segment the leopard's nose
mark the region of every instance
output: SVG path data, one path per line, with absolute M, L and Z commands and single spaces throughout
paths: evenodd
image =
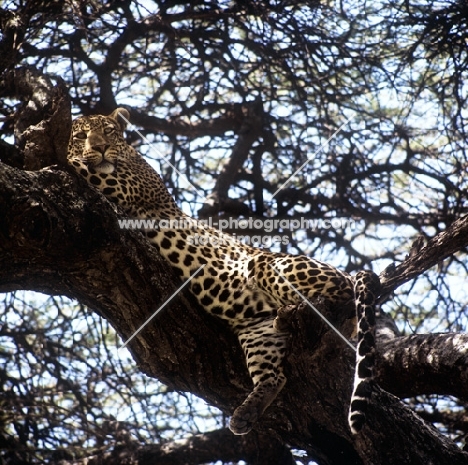
M 104 155 L 107 150 L 108 149 L 110 145 L 108 144 L 97 144 L 92 146 L 93 151 L 96 151 Z

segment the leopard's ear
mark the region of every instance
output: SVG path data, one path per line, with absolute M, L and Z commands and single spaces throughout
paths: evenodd
M 117 122 L 123 132 L 126 128 L 130 117 L 129 111 L 124 108 L 119 107 L 110 114 L 109 117 L 110 118 Z

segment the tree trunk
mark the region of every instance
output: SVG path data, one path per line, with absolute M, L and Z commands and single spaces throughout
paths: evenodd
M 180 285 L 168 265 L 140 233 L 119 229 L 116 208 L 82 181 L 61 171 L 50 169 L 30 173 L 0 163 L 0 291 L 27 289 L 68 296 L 77 299 L 110 321 L 123 340 L 127 340 Z M 297 310 L 291 318 L 291 348 L 285 368 L 288 379 L 286 386 L 251 434 L 265 434 L 275 438 L 281 443 L 305 450 L 321 464 L 422 464 L 452 465 L 468 463 L 468 455 L 424 422 L 397 398 L 377 387 L 373 395 L 366 426 L 357 437 L 352 436 L 346 423 L 353 376 L 354 352 L 308 310 Z M 142 371 L 175 389 L 195 393 L 228 414 L 241 403 L 252 387 L 239 344 L 224 324 L 196 307 L 187 293 L 174 300 L 130 342 L 129 348 Z M 349 318 L 354 312 L 353 308 L 328 308 L 318 301 L 317 305 L 347 336 L 353 331 Z M 391 363 L 383 354 L 379 354 L 379 379 L 385 380 L 385 372 Z M 398 376 L 405 368 L 397 363 L 393 376 Z M 388 380 L 383 387 L 392 391 Z M 383 350 L 393 351 L 392 345 Z

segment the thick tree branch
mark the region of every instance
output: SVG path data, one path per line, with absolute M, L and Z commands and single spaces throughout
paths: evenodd
M 62 294 L 78 300 L 96 310 L 110 321 L 124 340 L 128 339 L 136 330 L 176 288 L 177 279 L 165 262 L 138 232 L 120 230 L 113 207 L 98 193 L 88 188 L 84 183 L 63 173 L 46 170 L 41 172 L 23 172 L 0 164 L 0 291 L 4 292 L 19 289 L 30 289 L 52 294 Z M 222 406 L 216 398 L 224 390 L 227 398 L 236 396 L 236 389 L 232 386 L 236 370 L 229 355 L 235 355 L 236 340 L 218 338 L 221 323 L 187 306 L 183 307 L 179 303 L 164 310 L 162 318 L 158 318 L 131 342 L 130 349 L 144 372 L 179 390 L 196 392 L 228 411 L 236 404 Z M 208 333 L 213 340 L 219 339 L 216 350 L 209 349 L 204 338 Z M 219 365 L 230 367 L 231 373 L 224 381 L 218 370 Z M 213 391 L 209 386 L 215 381 L 205 383 L 210 376 L 214 376 L 219 384 Z M 204 382 L 192 374 L 203 372 Z M 207 387 L 204 394 L 200 390 L 199 381 Z M 214 356 L 215 366 L 204 366 L 211 363 Z M 198 339 L 198 331 L 206 332 Z
M 401 398 L 427 394 L 452 395 L 464 400 L 468 400 L 468 334 L 424 334 L 396 338 L 378 344 L 378 350 L 376 354 L 377 380 L 381 387 Z
M 31 289 L 53 294 L 64 294 L 87 304 L 109 320 L 125 341 L 174 290 L 177 281 L 170 268 L 139 232 L 119 230 L 114 208 L 98 193 L 66 174 L 52 171 L 25 172 L 0 164 L 0 290 Z M 341 464 L 344 455 L 350 464 L 401 464 L 403 460 L 426 464 L 431 456 L 422 445 L 430 442 L 437 445 L 440 457 L 438 465 L 464 463 L 466 456 L 431 428 L 421 428 L 421 422 L 408 408 L 388 393 L 379 393 L 370 415 L 368 424 L 359 441 L 365 441 L 364 447 L 357 448 L 349 431 L 346 418 L 352 382 L 354 354 L 309 311 L 302 311 L 293 319 L 291 352 L 285 367 L 288 378 L 286 387 L 258 424 L 257 431 L 272 432 L 285 443 L 308 451 L 310 455 L 325 464 Z M 232 412 L 235 406 L 239 405 L 251 388 L 243 356 L 237 341 L 222 323 L 193 307 L 181 295 L 183 306 L 178 303 L 166 309 L 131 342 L 129 348 L 142 370 L 176 389 L 195 393 L 226 412 Z M 354 313 L 354 307 L 328 308 L 320 308 L 345 334 L 350 334 L 353 326 L 349 319 Z M 385 432 L 393 429 L 402 442 L 398 454 L 385 454 L 385 447 L 369 452 L 371 444 L 386 444 Z M 404 442 L 409 434 L 419 439 L 416 444 Z
M 23 165 L 26 170 L 37 170 L 45 166 L 60 163 L 63 167 L 67 164 L 66 160 L 69 135 L 71 127 L 70 102 L 67 89 L 62 81 L 58 77 L 56 86 L 51 80 L 36 69 L 24 67 L 16 69 L 7 73 L 2 84 L 2 95 L 11 97 L 20 98 L 24 101 L 22 109 L 18 112 L 15 124 L 15 133 L 16 145 L 24 155 Z M 6 154 L 2 159 L 10 159 Z M 16 156 L 16 165 L 19 163 Z

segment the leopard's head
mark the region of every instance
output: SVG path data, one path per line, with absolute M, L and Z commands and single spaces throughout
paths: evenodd
M 125 151 L 128 147 L 123 135 L 129 116 L 128 110 L 122 108 L 118 108 L 108 116 L 97 115 L 80 117 L 75 120 L 72 125 L 72 132 L 68 148 L 68 162 L 79 172 L 84 169 L 92 173 L 105 173 L 109 174 L 115 171 L 119 154 Z
M 123 134 L 129 115 L 128 111 L 121 107 L 108 116 L 98 115 L 79 117 L 72 123 L 72 133 L 69 145 L 68 162 L 78 174 L 86 180 L 88 184 L 102 192 L 107 198 L 121 206 L 129 216 L 136 217 L 170 218 L 184 216 L 183 212 L 178 208 L 158 174 L 131 145 L 126 144 Z

